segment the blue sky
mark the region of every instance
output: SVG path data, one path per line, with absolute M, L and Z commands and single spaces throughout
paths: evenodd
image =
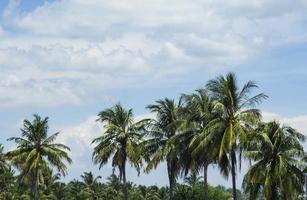
M 112 172 L 109 164 L 100 171 L 91 163 L 91 147 L 89 143 L 94 137 L 102 133 L 102 127 L 95 122 L 95 116 L 101 110 L 119 101 L 126 106 L 134 109 L 136 118 L 141 118 L 150 114 L 143 108 L 148 104 L 165 97 L 177 98 L 181 93 L 188 93 L 205 85 L 208 80 L 231 71 L 236 73 L 241 84 L 249 80 L 256 80 L 261 90 L 271 97 L 260 105 L 265 119 L 277 119 L 296 128 L 307 136 L 307 59 L 307 1 L 273 0 L 257 0 L 250 2 L 243 0 L 197 0 L 193 1 L 175 0 L 168 1 L 160 0 L 141 1 L 137 0 L 122 1 L 118 0 L 57 0 L 53 1 L 33 0 L 0 0 L 0 143 L 4 144 L 7 150 L 14 145 L 5 141 L 9 137 L 19 135 L 22 121 L 35 113 L 50 117 L 51 132 L 61 131 L 59 141 L 71 146 L 74 163 L 70 166 L 67 180 L 77 177 L 84 171 L 91 170 L 105 178 Z M 133 169 L 129 169 L 129 179 L 141 184 L 167 184 L 165 167 L 161 165 L 155 172 L 139 177 Z M 215 185 L 222 184 L 230 187 L 230 180 L 224 180 L 215 169 L 210 169 L 209 182 Z M 239 183 L 244 173 L 246 165 L 238 177 Z

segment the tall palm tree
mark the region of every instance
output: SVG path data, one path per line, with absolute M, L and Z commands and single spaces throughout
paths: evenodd
M 170 188 L 169 193 L 170 199 L 173 199 L 173 192 L 180 169 L 180 160 L 178 152 L 180 148 L 180 144 L 175 144 L 169 140 L 177 134 L 182 123 L 181 116 L 182 106 L 180 100 L 177 105 L 173 99 L 164 98 L 166 99 L 156 101 L 156 103 L 148 106 L 147 107 L 152 113 L 156 114 L 156 119 L 153 119 L 151 125 L 151 130 L 149 131 L 151 138 L 146 141 L 146 145 L 147 153 L 149 153 L 151 158 L 146 168 L 147 173 L 154 168 L 156 168 L 159 163 L 166 160 L 169 183 Z
M 231 170 L 233 190 L 233 199 L 237 200 L 236 189 L 236 168 L 237 164 L 236 151 L 243 146 L 239 146 L 244 142 L 251 126 L 260 119 L 261 115 L 259 110 L 254 107 L 264 99 L 268 97 L 262 93 L 249 97 L 253 89 L 257 88 L 257 86 L 254 82 L 250 81 L 245 84 L 240 91 L 235 74 L 229 73 L 225 76 L 220 76 L 208 82 L 207 86 L 214 101 L 215 112 L 218 114 L 218 118 L 211 121 L 210 124 L 210 128 L 208 140 L 213 141 L 214 145 L 218 152 L 218 158 L 221 160 L 224 154 L 227 153 L 231 164 Z M 213 130 L 219 130 L 217 131 L 211 131 Z
M 189 170 L 191 170 L 192 174 L 196 174 L 201 170 L 203 170 L 204 188 L 204 199 L 208 200 L 208 188 L 207 173 L 209 164 L 214 163 L 215 161 L 214 152 L 211 150 L 214 150 L 213 143 L 207 139 L 208 134 L 208 126 L 212 120 L 216 119 L 217 115 L 214 112 L 214 105 L 212 99 L 208 93 L 207 89 L 203 88 L 198 90 L 194 93 L 189 95 L 183 94 L 182 98 L 185 104 L 184 108 L 185 116 L 185 130 L 176 136 L 176 143 L 186 143 L 187 153 L 183 153 L 181 160 L 186 161 L 185 167 Z M 227 174 L 227 169 L 220 168 L 222 172 Z M 225 164 L 225 153 L 222 158 Z M 226 160 L 227 163 L 227 157 Z
M 136 122 L 134 122 L 132 109 L 127 110 L 120 105 L 122 104 L 117 104 L 113 107 L 109 108 L 102 111 L 98 114 L 98 121 L 99 121 L 105 124 L 105 131 L 103 135 L 93 140 L 92 143 L 97 145 L 94 148 L 93 156 L 95 164 L 99 164 L 99 168 L 106 164 L 111 156 L 113 156 L 112 161 L 112 166 L 118 168 L 120 173 L 120 178 L 123 183 L 123 187 L 124 199 L 127 200 L 128 198 L 128 194 L 126 176 L 126 164 L 128 160 L 139 172 L 142 162 L 142 151 L 143 149 L 141 145 L 146 129 L 146 127 L 148 120 L 146 119 Z
M 48 132 L 49 128 L 48 123 L 48 118 L 42 118 L 38 115 L 34 115 L 34 119 L 32 122 L 28 120 L 24 120 L 23 124 L 23 128 L 21 130 L 21 137 L 12 137 L 7 140 L 14 141 L 17 145 L 16 149 L 8 152 L 7 155 L 13 165 L 15 165 L 21 172 L 20 176 L 21 180 L 28 180 L 31 184 L 31 191 L 32 199 L 37 200 L 39 199 L 39 185 L 43 179 L 43 172 L 47 170 L 51 167 L 55 168 L 64 176 L 67 172 L 67 168 L 65 162 L 70 163 L 72 162 L 71 158 L 68 155 L 67 151 L 71 151 L 68 147 L 62 144 L 54 143 L 55 140 L 59 133 L 60 132 L 55 133 L 48 137 Z
M 244 179 L 244 188 L 249 191 L 251 199 L 256 199 L 259 192 L 262 189 L 267 200 L 271 200 L 280 198 L 285 200 L 298 199 L 298 194 L 302 194 L 304 181 L 303 170 L 306 166 L 306 163 L 301 161 L 301 158 L 305 155 L 302 143 L 304 140 L 304 136 L 292 128 L 287 126 L 281 126 L 277 121 L 272 121 L 272 122 L 261 124 L 256 131 L 254 138 L 255 143 L 246 150 L 246 156 L 254 161 L 253 165 L 249 169 Z

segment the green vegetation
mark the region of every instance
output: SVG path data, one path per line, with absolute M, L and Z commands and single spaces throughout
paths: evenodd
M 67 173 L 67 165 L 72 162 L 68 155 L 69 147 L 54 142 L 59 133 L 48 136 L 48 119 L 35 115 L 33 121 L 25 120 L 21 131 L 21 137 L 12 137 L 7 140 L 16 142 L 16 148 L 6 153 L 0 144 L 0 200 L 20 199 L 83 200 L 116 200 L 120 199 L 129 200 L 231 200 L 255 200 L 259 199 L 276 200 L 296 200 L 302 197 L 304 181 L 303 172 L 307 170 L 306 157 L 302 144 L 305 138 L 303 134 L 290 127 L 282 125 L 275 121 L 265 122 L 261 121 L 261 112 L 256 106 L 268 97 L 262 93 L 254 95 L 254 90 L 258 86 L 249 80 L 241 89 L 234 74 L 230 73 L 225 76 L 221 76 L 209 81 L 207 85 L 191 94 L 182 94 L 178 100 L 165 98 L 147 106 L 148 110 L 154 114 L 154 118 L 135 121 L 132 109 L 126 109 L 119 103 L 98 113 L 97 122 L 103 124 L 105 131 L 91 142 L 94 146 L 92 157 L 94 164 L 98 165 L 101 171 L 106 163 L 111 162 L 114 170 L 106 181 L 102 181 L 100 176 L 96 177 L 90 172 L 85 172 L 78 178 L 66 184 L 59 179 Z M 128 163 L 139 172 L 151 173 L 162 161 L 166 163 L 169 185 L 165 187 L 136 185 L 128 181 L 126 175 L 126 167 Z M 221 186 L 213 187 L 208 184 L 208 165 L 216 165 L 225 178 L 231 177 L 232 183 L 232 189 L 227 189 Z M 243 158 L 248 159 L 250 163 L 249 169 L 244 178 L 242 187 L 243 191 L 237 189 L 236 177 Z M 185 183 L 178 183 L 178 178 L 182 178 Z M 114 174 L 117 169 L 119 174 Z
M 99 163 L 101 167 L 108 162 L 109 157 L 113 156 L 112 162 L 112 166 L 118 168 L 119 172 L 119 177 L 123 184 L 123 189 L 124 199 L 127 200 L 128 198 L 128 193 L 126 179 L 126 164 L 128 160 L 139 172 L 142 162 L 142 151 L 143 149 L 141 143 L 143 136 L 146 131 L 145 127 L 148 120 L 142 120 L 138 122 L 134 123 L 132 109 L 126 110 L 118 103 L 114 108 L 107 109 L 103 111 L 98 114 L 99 118 L 98 120 L 105 124 L 105 133 L 101 136 L 95 139 L 94 139 L 92 143 L 97 144 L 94 148 L 93 159 L 94 157 L 94 163 Z

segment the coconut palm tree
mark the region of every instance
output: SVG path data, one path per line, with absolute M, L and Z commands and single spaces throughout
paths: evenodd
M 53 190 L 54 185 L 56 185 L 59 181 L 61 178 L 61 174 L 57 172 L 58 173 L 54 173 L 52 169 L 48 169 L 43 171 L 43 175 L 44 179 L 42 181 L 41 185 L 42 185 L 41 189 L 43 192 L 45 196 L 50 198 L 54 197 Z
M 6 171 L 9 167 L 8 163 L 7 162 L 7 158 L 4 152 L 4 148 L 2 144 L 0 144 L 0 172 L 2 172 Z
M 242 148 L 241 144 L 245 141 L 250 128 L 256 122 L 260 119 L 261 115 L 259 110 L 254 107 L 268 96 L 261 93 L 251 97 L 250 96 L 253 89 L 257 88 L 257 86 L 254 82 L 250 81 L 245 84 L 240 91 L 235 74 L 229 73 L 225 76 L 220 76 L 215 79 L 209 81 L 207 85 L 214 104 L 214 109 L 218 116 L 218 117 L 210 122 L 208 140 L 213 142 L 218 152 L 218 157 L 221 161 L 226 152 L 230 160 L 233 190 L 233 199 L 237 200 L 236 189 L 236 170 L 237 162 L 236 151 Z
M 198 174 L 194 172 L 193 172 L 189 175 L 191 176 L 187 176 L 184 178 L 184 182 L 190 186 L 195 186 L 195 185 L 200 183 L 202 178 L 202 176 L 198 176 Z
M 93 173 L 91 172 L 84 172 L 82 176 L 81 174 L 81 177 L 86 186 L 92 189 L 95 185 L 96 184 L 99 182 L 97 181 L 103 177 L 100 176 L 94 177 Z
M 99 182 L 98 181 L 103 177 L 99 176 L 95 177 L 92 172 L 84 172 L 83 175 L 81 175 L 82 180 L 86 187 L 86 191 L 87 189 L 89 193 L 90 193 L 93 200 L 98 199 L 98 194 L 97 190 L 99 186 Z
M 68 188 L 65 183 L 60 182 L 56 182 L 52 187 L 53 195 L 54 196 L 56 200 L 65 200 L 70 196 Z
M 128 160 L 139 172 L 142 162 L 142 151 L 143 149 L 141 144 L 145 133 L 148 120 L 146 119 L 134 122 L 132 109 L 127 110 L 120 105 L 122 104 L 117 104 L 113 107 L 109 108 L 102 111 L 98 114 L 98 120 L 106 125 L 104 125 L 105 130 L 103 134 L 99 137 L 93 140 L 92 143 L 97 145 L 94 148 L 93 155 L 94 163 L 99 165 L 99 169 L 108 162 L 109 158 L 112 157 L 112 166 L 119 168 L 120 178 L 123 183 L 123 187 L 124 199 L 127 200 L 128 198 L 128 194 L 126 176 L 126 164 Z
M 67 172 L 67 168 L 65 162 L 70 163 L 72 162 L 70 157 L 68 155 L 67 151 L 71 151 L 68 147 L 62 144 L 56 143 L 54 142 L 59 133 L 60 132 L 55 133 L 48 137 L 48 132 L 49 128 L 48 123 L 48 117 L 42 118 L 38 115 L 34 115 L 34 119 L 32 122 L 28 120 L 24 120 L 23 124 L 23 128 L 21 130 L 21 137 L 12 137 L 7 140 L 14 141 L 17 145 L 16 149 L 8 152 L 7 155 L 11 163 L 17 167 L 21 171 L 20 179 L 29 181 L 31 185 L 31 191 L 32 199 L 37 200 L 39 199 L 39 185 L 44 181 L 43 172 L 47 170 L 51 167 L 54 168 L 64 176 Z
M 305 154 L 301 142 L 304 142 L 304 136 L 292 128 L 287 126 L 281 126 L 276 120 L 271 122 L 262 124 L 257 128 L 254 140 L 256 142 L 247 149 L 245 153 L 248 158 L 252 159 L 254 163 L 249 169 L 244 179 L 244 188 L 249 192 L 251 200 L 256 198 L 260 190 L 263 190 L 266 199 L 271 200 L 280 198 L 285 200 L 298 199 L 298 195 L 302 194 L 304 181 L 303 170 L 306 166 L 306 162 L 302 162 L 301 159 Z
M 173 138 L 176 143 L 185 143 L 187 149 L 186 153 L 183 153 L 181 160 L 185 162 L 184 166 L 187 170 L 191 170 L 191 174 L 198 174 L 199 170 L 203 170 L 204 188 L 204 199 L 208 200 L 208 188 L 207 173 L 209 164 L 214 163 L 215 159 L 213 149 L 213 143 L 207 139 L 208 133 L 208 129 L 207 127 L 210 123 L 213 120 L 217 117 L 213 110 L 214 110 L 214 106 L 213 102 L 206 89 L 203 88 L 198 90 L 194 93 L 189 95 L 184 94 L 182 97 L 184 103 L 185 123 L 185 130 Z M 227 170 L 222 168 L 223 173 L 227 174 Z M 225 160 L 225 153 L 223 158 Z M 221 166 L 228 166 L 225 164 Z
M 75 179 L 73 180 L 67 184 L 68 190 L 69 190 L 70 198 L 75 200 L 79 200 L 90 199 L 91 197 L 91 196 L 88 191 L 84 190 L 85 186 L 82 182 Z
M 181 102 L 177 103 L 172 99 L 164 98 L 166 99 L 156 101 L 156 104 L 148 105 L 147 107 L 152 113 L 156 114 L 156 119 L 153 119 L 151 125 L 151 129 L 148 134 L 152 137 L 146 141 L 146 146 L 147 152 L 151 158 L 146 168 L 147 173 L 154 168 L 156 168 L 159 163 L 165 160 L 167 164 L 167 169 L 169 181 L 169 193 L 170 199 L 173 199 L 173 191 L 176 184 L 176 180 L 180 171 L 180 158 L 179 156 L 180 144 L 174 144 L 170 139 L 177 134 L 182 123 L 181 115 L 182 107 Z

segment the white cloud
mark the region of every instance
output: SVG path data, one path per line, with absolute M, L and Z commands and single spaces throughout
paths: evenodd
M 0 36 L 4 36 L 6 33 L 3 28 L 4 27 L 0 26 Z
M 64 104 L 80 104 L 82 100 L 86 100 L 86 96 L 89 92 L 101 87 L 109 89 L 129 82 L 136 78 L 131 79 L 131 76 L 140 77 L 144 74 L 148 74 L 152 70 L 147 68 L 144 57 L 123 47 L 109 51 L 105 51 L 97 45 L 77 50 L 58 45 L 46 47 L 35 46 L 27 50 L 21 50 L 16 48 L 0 49 L 0 61 L 1 65 L 0 82 L 0 98 L 1 106 L 32 105 L 54 106 Z
M 103 134 L 104 129 L 102 124 L 96 121 L 97 116 L 91 116 L 84 121 L 76 125 L 64 128 L 61 130 L 56 142 L 64 144 L 70 147 L 71 149 L 70 155 L 73 161 L 73 162 L 69 167 L 69 176 L 65 179 L 70 180 L 71 178 L 75 178 L 82 173 L 86 171 L 92 171 L 99 175 L 100 173 L 98 170 L 98 165 L 95 166 L 92 161 L 92 157 L 93 147 L 94 147 L 91 143 L 93 139 Z M 135 169 L 128 167 L 129 177 L 132 180 L 138 182 L 136 183 L 144 184 L 138 177 Z M 103 167 L 103 178 L 105 178 L 112 173 L 112 168 L 111 161 Z M 151 114 L 144 114 L 135 116 L 135 122 L 144 119 L 151 118 L 154 116 Z M 161 182 L 156 179 L 162 179 L 154 175 L 143 175 L 144 176 L 149 176 L 148 181 L 146 184 L 153 184 L 149 180 L 153 180 L 157 183 Z M 167 181 L 163 179 L 163 183 Z M 160 171 L 162 169 L 157 169 Z
M 21 0 L 9 0 L 8 3 L 8 4 L 6 8 L 3 13 L 3 17 L 8 18 L 12 17 L 12 16 L 20 4 Z
M 182 77 L 196 69 L 200 72 L 218 69 L 242 63 L 255 56 L 277 46 L 307 41 L 306 32 L 302 25 L 307 18 L 305 1 L 297 1 L 283 0 L 277 3 L 273 0 L 259 0 L 247 3 L 242 0 L 193 1 L 177 0 L 166 1 L 160 0 L 151 0 L 147 1 L 135 0 L 126 1 L 116 0 L 105 1 L 101 0 L 59 0 L 46 3 L 29 12 L 19 12 L 20 0 L 11 0 L 3 14 L 5 26 L 0 23 L 0 35 L 3 36 L 0 42 L 0 106 L 18 106 L 25 105 L 54 106 L 72 104 L 79 104 L 90 101 L 92 96 L 99 91 L 116 87 L 127 87 L 133 85 L 140 87 L 159 82 L 163 79 L 165 84 L 172 83 L 171 77 Z
M 85 153 L 89 153 L 88 151 L 91 147 L 91 143 L 93 139 L 103 133 L 103 127 L 96 121 L 97 117 L 93 116 L 82 122 L 76 126 L 69 127 L 63 129 L 57 139 L 57 142 L 65 144 L 72 147 L 72 156 L 73 155 L 83 156 Z M 76 154 L 73 153 L 74 151 Z
M 63 128 L 60 133 L 57 139 L 57 142 L 65 144 L 72 147 L 72 152 L 77 152 L 77 155 L 82 156 L 86 153 L 87 155 L 89 149 L 93 149 L 91 143 L 93 139 L 103 134 L 104 130 L 103 124 L 99 122 L 97 122 L 98 117 L 96 116 L 92 116 L 87 119 L 79 124 L 78 124 L 74 126 Z M 154 117 L 154 115 L 150 113 L 146 114 L 144 114 L 135 116 L 135 122 L 145 119 L 150 119 Z

